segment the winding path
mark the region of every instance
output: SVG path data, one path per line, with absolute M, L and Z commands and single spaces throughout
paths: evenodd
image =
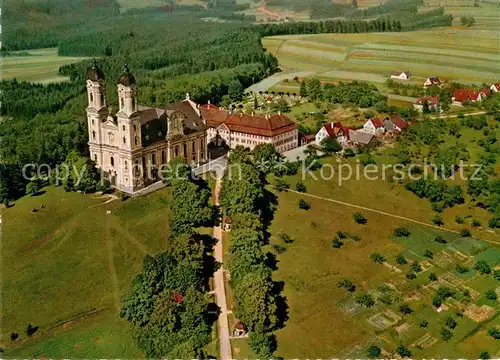
M 304 196 L 322 200 L 350 207 L 383 215 L 403 220 L 425 226 L 443 231 L 452 233 L 459 234 L 459 232 L 454 230 L 434 225 L 417 220 L 410 218 L 398 215 L 375 209 L 363 206 L 345 202 L 333 199 L 315 195 L 307 193 L 304 193 L 289 189 L 285 189 L 284 191 L 297 194 Z M 483 241 L 499 245 L 500 242 L 491 240 L 481 239 Z M 496 232 L 494 236 L 498 236 Z
M 232 359 L 232 353 L 229 330 L 228 312 L 227 308 L 224 277 L 224 267 L 221 265 L 214 275 L 214 291 L 216 299 L 216 302 L 220 309 L 220 312 L 218 322 L 218 329 L 220 349 L 219 356 L 221 360 L 228 360 Z M 215 247 L 215 260 L 219 263 L 223 264 L 223 247 L 222 243 L 223 239 L 223 233 L 220 225 L 214 225 L 214 237 L 217 241 Z M 215 199 L 215 205 L 220 206 L 219 198 L 222 180 L 220 175 L 217 178 L 214 195 Z

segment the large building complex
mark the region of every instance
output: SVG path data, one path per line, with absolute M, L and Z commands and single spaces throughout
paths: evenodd
M 106 83 L 103 71 L 95 65 L 87 71 L 86 81 L 88 100 L 87 114 L 90 156 L 103 171 L 108 174 L 112 186 L 124 192 L 133 193 L 159 180 L 159 167 L 177 156 L 183 158 L 188 165 L 196 166 L 208 160 L 208 143 L 212 142 L 217 145 L 225 144 L 231 148 L 241 145 L 251 149 L 260 144 L 273 144 L 280 153 L 298 147 L 298 128 L 295 123 L 282 114 L 268 115 L 253 115 L 229 112 L 210 104 L 201 106 L 192 101 L 187 93 L 185 100 L 160 108 L 155 108 L 137 105 L 138 88 L 134 77 L 127 67 L 117 81 L 118 111 L 114 114 L 108 106 L 106 99 Z
M 88 124 L 90 155 L 99 167 L 108 174 L 112 185 L 118 189 L 129 193 L 133 193 L 159 180 L 158 167 L 167 163 L 174 157 L 183 157 L 187 163 L 197 165 L 207 160 L 206 126 L 201 118 L 198 105 L 190 100 L 188 95 L 183 101 L 160 108 L 145 107 L 137 105 L 137 83 L 127 67 L 117 82 L 119 108 L 117 113 L 113 114 L 107 105 L 105 76 L 101 69 L 95 65 L 87 71 L 86 81 L 88 96 L 87 120 Z
M 248 148 L 253 149 L 260 144 L 271 144 L 275 146 L 277 151 L 281 153 L 298 147 L 299 140 L 298 127 L 296 123 L 280 113 L 272 115 L 260 115 L 240 113 L 232 113 L 225 110 L 209 104 L 200 107 L 202 117 L 206 122 L 208 128 L 207 133 L 208 141 L 218 144 L 224 142 L 231 148 L 241 145 Z

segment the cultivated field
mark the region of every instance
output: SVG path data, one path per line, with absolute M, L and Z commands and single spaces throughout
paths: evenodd
M 59 67 L 63 65 L 80 61 L 84 58 L 76 57 L 66 57 L 58 56 L 58 52 L 56 48 L 49 49 L 27 50 L 28 51 L 13 52 L 2 58 L 2 75 L 1 79 L 12 79 L 16 78 L 19 81 L 25 81 L 41 83 L 46 83 L 66 81 L 68 78 L 60 76 L 58 74 Z
M 318 357 L 365 358 L 367 346 L 378 343 L 382 349 L 392 352 L 400 342 L 411 348 L 415 358 L 430 357 L 445 353 L 450 357 L 475 357 L 480 351 L 487 350 L 494 356 L 498 351 L 495 340 L 486 336 L 485 329 L 500 322 L 496 319 L 486 321 L 482 327 L 466 316 L 457 319 L 458 325 L 453 340 L 447 343 L 440 339 L 439 332 L 446 317 L 455 314 L 456 307 L 439 315 L 430 303 L 436 289 L 419 290 L 420 287 L 428 285 L 428 273 L 433 270 L 441 278 L 443 286 L 450 286 L 445 279 L 446 270 L 429 261 L 431 269 L 425 270 L 414 281 L 407 281 L 404 275 L 409 270 L 409 265 L 400 266 L 401 274 L 385 266 L 371 263 L 369 255 L 376 251 L 385 255 L 389 264 L 395 265 L 395 256 L 403 251 L 409 263 L 415 260 L 424 261 L 422 254 L 437 235 L 442 235 L 451 243 L 461 239 L 457 236 L 417 226 L 409 226 L 412 236 L 407 240 L 412 247 L 390 238 L 392 230 L 405 222 L 366 213 L 368 225 L 356 225 L 352 219 L 352 209 L 319 200 L 306 199 L 311 205 L 311 210 L 305 212 L 298 209 L 297 204 L 300 195 L 284 193 L 279 196 L 279 207 L 271 230 L 274 235 L 271 245 L 280 249 L 277 253 L 279 268 L 275 276 L 276 280 L 284 280 L 285 292 L 290 310 L 290 319 L 285 328 L 278 332 L 279 354 L 285 358 L 298 357 Z M 372 294 L 376 300 L 386 291 L 397 300 L 389 306 L 379 302 L 374 308 L 367 309 L 356 304 L 351 294 L 336 286 L 343 277 L 353 281 L 357 289 L 353 296 L 362 292 Z M 361 236 L 361 241 L 344 240 L 345 245 L 340 249 L 332 249 L 331 242 L 336 231 L 342 231 Z M 471 278 L 460 280 L 456 287 L 467 286 L 482 294 L 485 287 L 493 288 L 499 284 L 493 279 L 485 286 L 479 285 L 474 273 Z M 414 344 L 428 334 L 437 341 L 428 348 L 420 349 Z M 415 310 L 414 314 L 404 317 L 397 309 L 404 300 Z M 295 240 L 293 244 L 284 246 L 278 235 L 285 232 Z M 423 319 L 430 321 L 427 329 L 420 329 L 419 324 Z M 444 243 L 439 254 L 451 252 Z M 415 300 L 405 299 L 406 295 L 415 292 Z M 488 303 L 488 307 L 499 310 L 497 303 Z M 395 328 L 405 329 L 400 335 Z M 476 344 L 471 344 L 473 337 Z
M 148 253 L 153 254 L 165 248 L 169 231 L 169 212 L 168 208 L 169 190 L 164 189 L 143 198 L 102 204 L 105 200 L 75 193 L 65 193 L 62 188 L 48 187 L 43 195 L 21 199 L 11 208 L 2 210 L 3 224 L 2 271 L 3 275 L 2 294 L 3 305 L 2 340 L 1 344 L 7 357 L 38 358 L 140 358 L 144 355 L 136 348 L 129 324 L 119 318 L 120 299 L 131 285 L 132 278 L 140 271 L 144 255 Z M 28 322 L 40 328 L 31 339 L 25 333 Z M 18 332 L 21 337 L 12 344 L 9 338 L 11 332 Z M 41 209 L 35 213 L 31 213 L 34 208 Z
M 365 358 L 367 345 L 376 344 L 391 353 L 401 342 L 410 348 L 415 358 L 430 357 L 445 353 L 450 357 L 477 357 L 480 351 L 488 350 L 493 357 L 500 355 L 498 344 L 484 331 L 495 324 L 500 325 L 498 302 L 484 299 L 484 291 L 499 288 L 499 283 L 491 277 L 479 275 L 473 270 L 464 275 L 458 275 L 455 270 L 456 263 L 471 267 L 479 259 L 485 259 L 493 269 L 500 263 L 500 239 L 495 238 L 499 244 L 476 240 L 403 220 L 367 211 L 361 211 L 368 220 L 366 225 L 355 224 L 352 215 L 357 209 L 294 193 L 278 193 L 278 208 L 270 231 L 272 235 L 269 249 L 277 255 L 278 268 L 274 278 L 284 281 L 290 319 L 284 328 L 278 332 L 279 355 L 288 358 L 296 357 L 307 358 L 339 357 L 344 358 Z M 335 180 L 315 180 L 310 177 L 304 181 L 310 194 L 365 206 L 428 223 L 431 212 L 429 201 L 419 199 L 400 186 L 385 181 L 351 180 L 340 187 Z M 459 295 L 445 304 L 451 309 L 438 314 L 430 302 L 436 291 L 435 284 L 428 281 L 428 275 L 432 270 L 439 278 L 438 285 L 452 287 Z M 482 210 L 471 209 L 463 205 L 444 212 L 445 226 L 457 230 L 461 227 L 453 221 L 455 213 L 470 214 L 481 219 Z M 387 305 L 379 301 L 370 310 L 355 303 L 354 296 L 369 292 L 376 300 L 385 294 L 395 299 L 393 304 Z M 451 342 L 441 340 L 440 331 L 447 316 L 453 316 L 458 323 Z M 333 249 L 331 243 L 337 231 L 359 236 L 362 240 L 345 239 L 343 248 Z M 405 276 L 414 260 L 420 262 L 425 270 L 414 280 L 407 280 Z M 353 295 L 337 286 L 338 282 L 345 278 L 352 280 L 357 287 Z M 492 312 L 487 319 L 477 322 L 473 319 L 475 306 Z M 407 238 L 396 238 L 391 234 L 398 226 L 407 226 L 412 234 Z M 386 256 L 388 266 L 373 263 L 369 257 L 374 251 Z M 399 312 L 399 304 L 408 303 L 415 313 L 404 316 Z M 466 288 L 474 295 L 471 304 L 467 304 L 460 295 Z M 305 211 L 298 209 L 299 198 L 304 198 L 311 206 L 311 210 Z M 394 258 L 402 252 L 409 264 L 397 265 Z M 289 245 L 283 243 L 279 237 L 285 232 L 295 241 Z M 300 175 L 284 179 L 293 189 Z M 460 308 L 470 312 L 470 316 L 457 317 L 455 314 Z M 433 251 L 433 260 L 423 256 L 426 249 Z M 442 245 L 434 240 L 438 236 L 443 236 L 447 243 Z M 425 319 L 429 321 L 428 327 L 420 328 L 419 323 Z M 377 163 L 382 163 L 383 154 L 375 156 Z M 336 164 L 336 159 L 324 159 L 326 163 Z
M 500 20 L 498 6 L 483 3 L 481 7 L 463 6 L 445 7 L 446 12 L 453 13 L 458 22 L 461 15 L 472 15 L 476 17 L 476 25 L 470 28 L 458 26 L 429 29 L 419 31 L 398 33 L 336 34 L 296 35 L 264 38 L 264 45 L 269 51 L 277 56 L 281 67 L 286 71 L 313 71 L 321 79 L 357 80 L 381 83 L 388 78 L 393 70 L 403 71 L 410 70 L 418 82 L 429 76 L 437 75 L 446 80 L 452 80 L 467 83 L 491 83 L 500 79 L 500 72 L 497 65 L 500 60 L 500 46 L 498 39 Z M 425 8 L 431 9 L 434 3 L 429 3 Z

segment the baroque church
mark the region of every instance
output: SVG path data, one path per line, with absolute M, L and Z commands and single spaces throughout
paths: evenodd
M 154 108 L 138 105 L 138 87 L 134 77 L 127 67 L 117 81 L 118 111 L 114 115 L 106 102 L 106 83 L 103 71 L 95 64 L 87 70 L 86 81 L 88 96 L 87 118 L 88 124 L 90 156 L 101 170 L 108 174 L 112 186 L 127 193 L 134 193 L 160 180 L 159 168 L 175 157 L 183 157 L 186 163 L 196 166 L 207 161 L 207 127 L 202 118 L 199 105 L 191 101 L 188 94 L 185 100 L 160 108 Z

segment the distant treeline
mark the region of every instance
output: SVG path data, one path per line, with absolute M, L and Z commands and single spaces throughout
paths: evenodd
M 259 26 L 262 36 L 305 34 L 336 33 L 357 33 L 380 32 L 395 32 L 407 30 L 412 30 L 436 26 L 450 26 L 453 19 L 452 15 L 444 15 L 444 8 L 414 15 L 403 20 L 393 18 L 389 16 L 380 17 L 374 20 L 333 20 L 310 22 L 282 23 L 278 24 L 276 23 L 264 24 Z
M 362 9 L 358 9 L 358 0 L 347 1 L 343 3 L 335 3 L 330 0 L 310 0 L 306 1 L 300 0 L 268 0 L 266 5 L 280 7 L 298 12 L 308 11 L 312 19 L 318 19 L 335 18 L 340 17 L 350 19 L 372 18 L 388 14 L 403 13 L 411 13 L 416 14 L 419 6 L 423 4 L 423 0 L 390 0 L 382 4 Z
M 401 31 L 402 25 L 399 20 L 392 20 L 388 18 L 378 18 L 380 19 L 367 21 L 359 20 L 333 20 L 313 22 L 304 22 L 260 25 L 261 35 L 264 36 L 287 35 L 304 34 L 337 33 L 359 33 L 376 32 L 397 31 Z

